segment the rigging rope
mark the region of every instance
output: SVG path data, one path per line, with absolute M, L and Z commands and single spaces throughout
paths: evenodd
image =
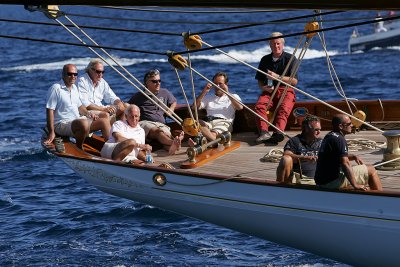
M 135 84 L 131 81 L 103 57 L 93 49 L 94 48 L 89 47 L 90 50 L 100 58 L 116 72 L 133 86 L 140 92 L 157 106 L 160 108 L 167 114 L 175 121 L 180 125 L 183 120 L 181 119 L 173 112 L 161 101 L 156 97 L 154 98 L 158 100 L 158 103 L 148 95 Z M 107 55 L 110 59 L 120 67 L 132 78 L 144 88 L 146 92 L 153 96 L 155 95 L 149 90 L 125 68 L 114 59 L 108 52 L 101 48 L 101 51 Z M 63 17 L 74 25 L 81 33 L 93 43 L 97 46 L 99 45 L 76 24 L 70 19 L 66 16 Z M 86 45 L 86 43 L 59 20 L 56 18 L 53 19 L 57 22 L 72 35 L 82 43 Z M 46 12 L 48 11 L 43 11 Z
M 13 39 L 30 41 L 37 42 L 41 42 L 57 44 L 69 45 L 73 46 L 82 47 L 92 48 L 107 49 L 119 51 L 132 52 L 139 53 L 156 55 L 160 55 L 165 56 L 166 52 L 158 52 L 142 50 L 138 50 L 125 48 L 112 47 L 108 46 L 99 46 L 87 44 L 77 43 L 62 41 L 51 40 L 34 38 L 8 35 L 0 35 L 0 38 Z
M 335 88 L 338 93 L 345 101 L 348 107 L 350 114 L 354 115 L 353 114 L 353 112 L 350 106 L 349 101 L 345 94 L 344 90 L 341 84 L 338 76 L 336 72 L 327 50 L 327 46 L 326 44 L 324 32 L 321 33 L 323 34 L 318 33 L 319 39 L 320 37 L 322 47 L 323 47 L 326 57 L 328 68 L 332 82 Z M 321 23 L 321 28 L 323 28 L 322 21 Z M 332 71 L 335 77 L 335 79 L 332 75 Z M 337 87 L 335 80 L 337 81 L 338 85 Z M 339 85 L 339 90 L 338 88 Z
M 183 10 L 173 9 L 175 10 L 167 9 L 161 9 L 139 8 L 126 7 L 112 6 L 98 6 L 96 7 L 103 8 L 114 9 L 125 10 L 138 11 L 153 12 L 157 12 L 178 13 L 205 13 L 209 14 L 222 13 L 260 13 L 279 12 L 283 12 L 294 11 L 296 10 L 282 9 L 272 9 L 256 10 L 252 9 L 236 10 L 227 10 L 223 9 L 214 11 L 204 10 Z
M 101 30 L 110 31 L 129 32 L 140 33 L 154 34 L 161 35 L 166 35 L 179 36 L 182 34 L 176 33 L 162 31 L 164 32 L 161 32 L 144 30 L 140 30 L 121 28 L 114 28 L 98 26 L 80 25 L 80 28 Z M 41 22 L 36 21 L 18 20 L 4 19 L 0 19 L 1 22 L 11 22 L 16 23 L 31 24 L 36 25 L 57 26 L 61 26 L 57 23 Z M 70 27 L 74 27 L 74 25 L 69 24 L 65 24 L 65 26 Z
M 293 37 L 309 33 L 315 33 L 335 30 L 340 29 L 357 26 L 376 23 L 378 21 L 385 21 L 399 19 L 400 17 L 400 16 L 397 16 L 389 18 L 385 18 L 378 20 L 367 21 L 358 23 L 353 23 L 344 25 L 334 26 L 332 27 L 304 32 L 304 31 L 280 36 L 280 38 L 284 38 Z M 215 46 L 213 47 L 198 49 L 191 50 L 191 52 L 203 52 L 209 50 L 211 50 L 217 48 L 222 48 L 236 46 L 253 43 L 269 41 L 276 38 L 274 37 L 266 37 L 268 38 L 263 38 L 246 41 Z M 175 52 L 175 54 L 184 54 L 189 53 L 186 51 L 178 51 L 180 52 Z M 193 35 L 196 34 L 200 34 L 198 33 L 193 33 Z
M 250 27 L 263 25 L 267 23 L 251 23 L 247 25 L 229 27 L 227 28 L 217 29 L 200 32 L 194 33 L 195 34 L 199 35 L 203 34 L 212 33 L 230 30 L 239 29 Z M 315 16 L 313 13 L 312 15 L 308 15 L 298 16 L 290 18 L 284 19 L 273 20 L 269 23 L 281 23 L 299 19 L 308 18 Z M 331 11 L 329 12 L 325 12 L 324 15 L 334 14 L 339 13 L 346 12 L 344 11 Z
M 200 41 L 210 47 L 206 49 L 214 49 L 231 58 L 261 73 L 274 80 L 279 81 L 283 84 L 306 96 L 327 106 L 340 113 L 342 113 L 352 118 L 356 121 L 360 122 L 382 133 L 383 131 L 380 129 L 370 124 L 365 122 L 354 116 L 343 111 L 324 101 L 300 89 L 274 77 L 265 72 L 260 70 L 249 64 L 239 59 L 235 58 L 227 53 L 215 47 L 213 47 L 209 44 L 202 40 L 203 41 Z M 256 113 L 255 113 L 250 109 L 251 112 L 266 122 L 271 126 L 276 129 L 280 132 L 287 136 L 285 133 L 278 129 Z M 284 36 L 280 36 L 278 37 L 270 38 L 268 39 L 281 38 Z M 317 32 L 315 31 L 309 31 L 308 33 Z M 246 105 L 242 105 L 247 109 L 248 108 Z M 202 77 L 206 79 L 203 75 Z

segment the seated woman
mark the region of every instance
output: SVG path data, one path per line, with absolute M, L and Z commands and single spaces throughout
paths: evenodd
M 116 121 L 112 126 L 109 140 L 104 145 L 101 151 L 101 156 L 107 158 L 115 160 L 119 160 L 131 163 L 141 163 L 146 160 L 146 155 L 145 151 L 150 153 L 152 149 L 151 145 L 145 144 L 145 130 L 138 124 L 140 117 L 140 109 L 135 105 L 130 105 L 124 110 L 126 120 Z

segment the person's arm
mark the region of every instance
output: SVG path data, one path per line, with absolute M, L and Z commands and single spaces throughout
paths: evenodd
M 51 144 L 55 137 L 54 122 L 54 110 L 47 108 L 46 111 L 46 117 L 48 133 L 48 136 L 44 143 L 47 144 Z
M 206 86 L 205 86 L 200 94 L 196 99 L 196 105 L 198 109 L 201 105 L 201 103 L 203 99 L 211 89 L 212 88 L 212 84 L 211 83 L 207 83 Z
M 359 165 L 360 165 L 364 164 L 363 160 L 358 156 L 353 154 L 349 154 L 348 157 L 350 161 L 354 161 Z
M 295 154 L 291 151 L 289 150 L 285 150 L 284 153 L 284 155 L 288 155 L 292 157 L 293 162 L 304 161 L 311 161 L 316 162 L 316 161 L 318 157 L 316 156 L 311 156 L 299 155 Z
M 228 96 L 231 101 L 232 104 L 235 110 L 241 110 L 243 109 L 243 105 L 238 102 L 236 98 L 229 96 Z
M 346 156 L 342 157 L 341 158 L 341 163 L 343 172 L 348 180 L 355 190 L 367 190 L 364 186 L 357 184 L 356 181 L 352 168 L 349 158 Z
M 93 120 L 97 120 L 99 118 L 98 115 L 91 112 L 83 105 L 82 105 L 78 107 L 79 113 L 80 115 L 85 116 L 88 118 L 92 118 Z
M 291 76 L 281 76 L 274 72 L 270 71 L 268 71 L 268 74 L 277 79 L 279 79 L 286 83 L 291 84 L 289 85 L 296 86 L 298 82 L 298 81 L 295 77 L 291 78 L 289 77 Z

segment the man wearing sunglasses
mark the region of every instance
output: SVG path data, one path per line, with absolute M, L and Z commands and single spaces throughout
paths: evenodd
M 145 96 L 140 92 L 135 93 L 127 103 L 137 105 L 140 109 L 141 118 L 140 125 L 145 131 L 146 135 L 146 140 L 150 141 L 155 140 L 159 142 L 171 155 L 181 148 L 181 141 L 184 137 L 182 131 L 179 136 L 173 137 L 170 128 L 165 124 L 166 122 L 164 116 L 173 113 L 176 106 L 177 101 L 173 94 L 166 89 L 161 88 L 161 83 L 160 72 L 155 69 L 147 72 L 144 77 L 144 84 L 151 93 L 147 92 L 148 97 Z M 168 108 L 167 113 L 158 105 L 153 102 L 154 100 L 156 103 L 163 102 Z
M 277 181 L 287 183 L 315 184 L 313 177 L 315 173 L 318 153 L 322 140 L 319 136 L 321 130 L 321 126 L 319 118 L 315 116 L 307 116 L 302 123 L 302 132 L 288 140 L 284 147 L 284 152 L 277 169 Z
M 108 83 L 104 79 L 104 74 L 105 72 L 103 62 L 99 59 L 92 59 L 88 64 L 85 70 L 86 74 L 79 78 L 78 85 L 81 100 L 88 110 L 92 110 L 96 114 L 97 114 L 101 117 L 109 118 L 111 115 L 111 122 L 115 121 L 115 116 L 118 118 L 124 114 L 125 105 L 116 95 L 110 87 Z M 104 101 L 106 105 L 102 105 Z
M 91 132 L 101 130 L 106 141 L 108 140 L 110 133 L 110 124 L 108 120 L 104 118 L 100 118 L 95 114 L 89 112 L 80 100 L 78 90 L 75 84 L 78 74 L 76 66 L 72 64 L 66 64 L 63 68 L 61 80 L 50 87 L 47 94 L 46 112 L 48 136 L 44 144 L 49 144 L 53 142 L 56 134 L 63 136 L 75 137 L 77 148 L 82 149 L 85 138 Z
M 352 123 L 349 117 L 343 114 L 338 114 L 333 117 L 332 122 L 333 130 L 324 137 L 319 151 L 315 176 L 314 178 L 317 185 L 324 188 L 337 189 L 351 186 L 356 190 L 368 190 L 367 185 L 372 190 L 377 190 L 382 191 L 382 185 L 376 170 L 372 165 L 365 165 L 360 157 L 348 153 L 348 147 L 345 138 L 346 135 L 352 132 Z M 354 160 L 358 165 L 352 167 L 350 160 Z

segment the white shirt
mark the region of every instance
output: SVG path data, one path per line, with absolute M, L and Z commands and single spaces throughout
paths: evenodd
M 144 129 L 138 124 L 136 127 L 132 127 L 126 122 L 128 121 L 117 120 L 112 126 L 110 133 L 110 137 L 107 143 L 116 143 L 116 141 L 113 135 L 111 135 L 115 132 L 116 132 L 120 134 L 124 137 L 129 139 L 133 139 L 139 144 L 145 144 L 145 133 Z M 129 154 L 132 154 L 137 155 L 140 150 L 140 149 L 136 147 L 133 152 Z
M 80 117 L 79 111 L 78 109 L 82 104 L 79 97 L 79 93 L 77 87 L 73 84 L 70 92 L 62 79 L 57 83 L 53 84 L 49 89 L 47 93 L 47 101 L 46 108 L 49 109 L 54 110 L 54 123 L 65 122 L 74 120 Z
M 223 96 L 219 97 L 214 94 L 206 95 L 201 102 L 199 109 L 200 108 L 201 109 L 205 108 L 207 112 L 207 115 L 226 119 L 232 122 L 235 116 L 235 111 L 236 111 L 231 101 L 227 95 L 225 93 Z M 240 97 L 236 94 L 232 94 L 234 98 L 240 101 L 241 101 Z
M 104 106 L 102 103 L 103 99 L 107 105 L 112 105 L 115 100 L 119 99 L 115 94 L 106 81 L 102 78 L 99 82 L 95 88 L 91 79 L 87 73 L 80 77 L 78 83 L 78 87 L 82 104 L 86 107 L 90 105 L 90 104 L 94 104 L 98 106 Z

